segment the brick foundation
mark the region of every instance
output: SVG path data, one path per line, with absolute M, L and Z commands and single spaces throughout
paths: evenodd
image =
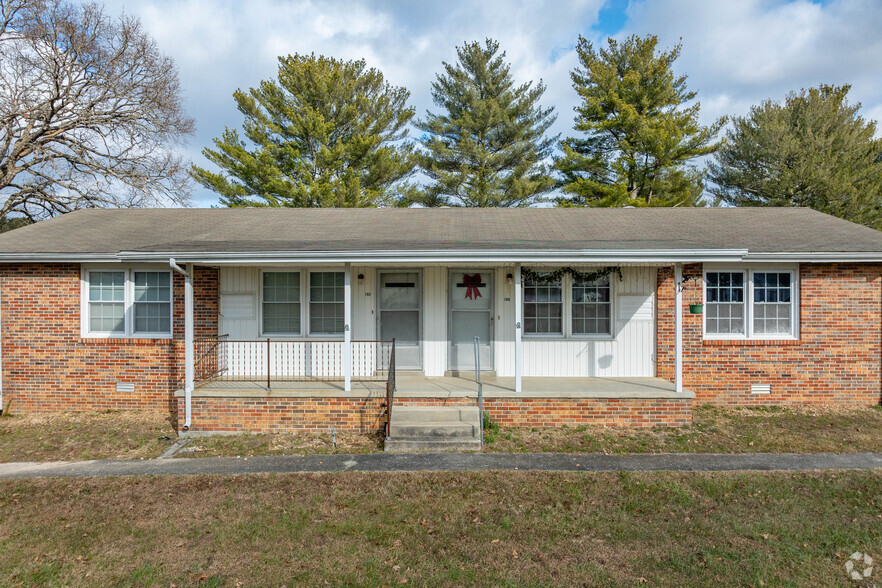
M 183 379 L 184 293 L 182 276 L 173 273 L 173 337 L 169 339 L 98 339 L 82 338 L 80 328 L 80 266 L 76 264 L 0 264 L 0 316 L 2 320 L 2 360 L 4 400 L 11 412 L 146 409 L 177 410 L 173 395 Z M 195 335 L 216 335 L 218 322 L 218 271 L 211 268 L 196 268 L 194 280 L 196 317 Z M 116 382 L 134 383 L 135 393 L 117 393 Z
M 801 264 L 799 270 L 800 338 L 796 341 L 702 341 L 702 316 L 688 313 L 688 304 L 702 304 L 702 265 L 684 265 L 684 278 L 698 278 L 687 282 L 683 294 L 683 387 L 696 393 L 696 402 L 727 405 L 810 404 L 879 404 L 882 399 L 882 264 Z M 674 381 L 674 297 L 673 272 L 671 268 L 661 268 L 658 273 L 658 316 L 657 320 L 658 376 Z M 771 394 L 750 394 L 750 384 L 771 384 Z
M 326 430 L 332 426 L 339 430 L 370 432 L 379 430 L 385 424 L 385 398 L 239 398 L 193 397 L 192 402 L 192 432 L 269 432 Z M 487 398 L 485 402 L 485 409 L 493 420 L 503 426 L 549 427 L 589 425 L 642 427 L 663 426 L 681 426 L 692 422 L 691 399 L 591 399 Z M 401 398 L 395 400 L 395 406 L 475 406 L 475 398 Z M 178 412 L 183 415 L 184 399 L 178 398 Z

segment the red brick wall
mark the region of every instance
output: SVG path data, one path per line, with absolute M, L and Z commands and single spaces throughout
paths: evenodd
M 192 432 L 265 432 L 327 430 L 332 426 L 339 430 L 370 432 L 378 430 L 385 424 L 385 398 L 199 398 L 192 398 Z M 625 426 L 640 427 L 685 425 L 692 422 L 691 399 L 491 399 L 485 399 L 485 409 L 494 421 L 505 426 L 554 427 L 565 425 Z M 394 406 L 462 405 L 475 406 L 475 398 L 440 399 L 436 398 L 401 398 L 395 400 Z M 178 398 L 179 413 L 183 415 L 184 399 Z
M 687 305 L 702 303 L 702 265 L 684 265 L 684 278 L 698 278 L 687 282 L 683 295 L 683 357 L 684 387 L 696 393 L 696 402 L 733 405 L 781 404 L 795 403 L 879 404 L 882 397 L 882 264 L 801 264 L 799 269 L 800 291 L 800 336 L 798 341 L 702 341 L 702 315 L 690 315 Z M 674 303 L 673 269 L 665 268 L 658 271 L 657 376 L 674 381 Z M 771 384 L 772 394 L 750 394 L 750 385 L 755 384 Z
M 182 276 L 173 273 L 173 339 L 85 339 L 80 336 L 80 266 L 76 264 L 0 264 L 0 320 L 2 324 L 2 361 L 4 401 L 13 412 L 64 410 L 90 410 L 143 408 L 177 410 L 173 395 L 183 378 L 184 301 Z M 212 268 L 197 268 L 195 273 L 196 335 L 218 334 L 218 271 Z M 134 394 L 116 393 L 116 382 L 132 382 L 135 386 Z

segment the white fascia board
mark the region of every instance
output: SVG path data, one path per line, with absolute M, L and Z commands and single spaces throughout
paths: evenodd
M 744 256 L 744 261 L 759 262 L 795 262 L 818 263 L 845 262 L 858 262 L 873 263 L 882 262 L 882 252 L 780 252 L 776 253 L 750 253 Z
M 199 253 L 189 252 L 148 252 L 126 251 L 115 253 L 0 253 L 0 262 L 73 263 L 103 263 L 166 262 L 173 257 L 180 263 L 192 263 L 210 265 L 235 265 L 288 263 L 306 265 L 353 262 L 366 264 L 427 263 L 635 263 L 657 264 L 712 262 L 797 262 L 816 263 L 849 262 L 882 263 L 882 252 L 799 252 L 751 253 L 747 250 L 726 249 L 722 250 L 562 250 L 558 251 L 516 250 L 358 251 L 326 251 L 214 252 Z
M 119 258 L 128 261 L 151 261 L 173 257 L 180 262 L 217 265 L 275 263 L 319 264 L 352 262 L 365 264 L 380 263 L 563 263 L 615 263 L 619 262 L 640 263 L 707 262 L 739 261 L 745 256 L 747 250 L 572 250 L 568 251 L 504 250 L 451 250 L 429 251 L 323 251 L 293 252 L 210 252 L 197 254 L 182 252 L 145 253 L 141 252 L 121 252 Z

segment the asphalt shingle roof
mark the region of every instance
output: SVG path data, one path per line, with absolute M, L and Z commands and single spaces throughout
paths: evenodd
M 250 209 L 186 209 L 82 210 L 0 235 L 0 258 L 9 254 L 114 254 L 124 251 L 149 252 L 250 252 L 482 250 L 696 250 L 745 249 L 752 253 L 809 252 L 882 252 L 882 232 L 803 208 L 770 208 L 514 209 L 305 209 L 254 208 Z

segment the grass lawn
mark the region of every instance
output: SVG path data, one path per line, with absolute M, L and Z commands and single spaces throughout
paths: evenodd
M 499 472 L 399 474 L 363 473 L 328 474 L 21 480 L 0 482 L 0 578 L 5 586 L 131 586 L 430 585 L 520 585 L 813 586 L 854 586 L 845 573 L 845 560 L 853 551 L 869 552 L 878 562 L 882 557 L 882 472 L 766 473 L 630 473 L 614 474 Z
M 44 413 L 21 415 L 0 415 L 0 462 L 31 461 L 66 461 L 100 459 L 133 459 L 158 457 L 172 442 L 160 439 L 164 437 L 177 438 L 168 413 L 143 411 L 104 411 L 98 412 Z
M 817 453 L 824 452 L 841 453 L 882 452 L 882 407 L 770 407 L 730 408 L 699 406 L 693 410 L 693 425 L 679 428 L 632 429 L 626 428 L 566 427 L 555 429 L 505 428 L 495 427 L 485 435 L 485 450 L 497 452 L 584 452 L 622 454 L 627 453 L 749 453 L 762 452 Z
M 879 407 L 849 408 L 724 408 L 703 406 L 695 409 L 693 424 L 689 427 L 641 429 L 585 427 L 569 427 L 538 429 L 493 427 L 485 436 L 484 452 L 582 452 L 615 453 L 707 452 L 724 453 L 769 452 L 836 452 L 840 453 L 882 452 L 882 411 Z M 99 459 L 131 459 L 157 457 L 170 443 L 161 437 L 177 437 L 167 414 L 135 411 L 93 413 L 61 413 L 0 417 L 0 462 Z M 329 432 L 311 433 L 249 434 L 195 438 L 179 457 L 290 455 L 322 453 L 364 453 L 382 451 L 382 435 L 336 431 L 336 447 Z
M 680 428 L 663 427 L 648 429 L 586 427 L 530 428 L 494 427 L 485 434 L 484 452 L 681 453 L 685 452 L 724 453 L 781 452 L 807 453 L 818 452 L 850 453 L 863 452 L 882 452 L 882 409 L 875 407 L 726 408 L 704 406 L 695 408 L 693 425 Z M 294 434 L 250 434 L 196 439 L 183 456 L 242 456 L 320 453 L 362 453 L 382 450 L 382 436 L 337 432 L 337 447 L 332 444 L 330 433 Z

